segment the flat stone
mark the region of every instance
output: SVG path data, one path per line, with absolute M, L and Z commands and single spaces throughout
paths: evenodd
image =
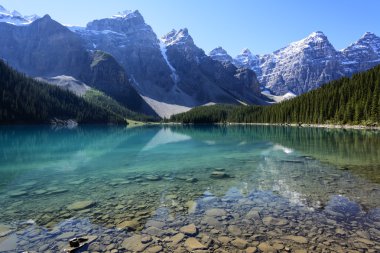
M 65 240 L 70 239 L 75 237 L 76 233 L 74 232 L 66 232 L 60 235 L 55 239 L 59 240 Z
M 16 190 L 14 191 L 9 191 L 8 194 L 10 197 L 19 197 L 27 195 L 27 192 L 26 191 Z
M 217 228 L 221 228 L 225 226 L 220 222 L 220 221 L 213 217 L 208 216 L 204 216 L 202 220 L 202 224 L 206 224 L 210 226 L 216 227 Z
M 223 244 L 228 244 L 232 239 L 230 237 L 224 236 L 220 236 L 216 239 Z
M 228 178 L 231 176 L 225 172 L 221 171 L 213 171 L 210 176 L 212 178 L 221 179 Z
M 165 223 L 160 221 L 153 220 L 149 220 L 146 224 L 146 227 L 154 227 L 162 229 L 165 225 Z
M 284 249 L 285 246 L 281 243 L 273 243 L 272 247 L 273 245 L 273 249 L 274 248 L 278 250 L 280 250 Z
M 247 247 L 248 243 L 247 241 L 239 238 L 238 238 L 234 240 L 230 243 L 234 246 L 240 249 L 245 249 Z
M 196 239 L 193 237 L 188 238 L 185 242 L 185 247 L 190 251 L 206 249 L 206 247 Z
M 0 224 L 0 237 L 3 237 L 9 234 L 13 231 L 12 227 L 8 226 L 9 225 Z
M 212 208 L 214 209 L 210 209 L 206 210 L 206 215 L 214 217 L 219 217 L 227 215 L 226 211 L 224 209 L 216 208 Z
M 297 243 L 304 244 L 308 243 L 308 239 L 306 237 L 300 236 L 296 236 L 291 235 L 282 237 L 284 240 L 289 240 Z
M 128 250 L 134 252 L 142 252 L 150 245 L 148 244 L 144 244 L 141 242 L 142 236 L 140 235 L 134 235 L 126 239 L 122 242 L 122 247 L 123 247 Z
M 265 225 L 270 226 L 268 225 L 282 226 L 288 224 L 288 220 L 284 219 L 277 218 L 269 216 L 267 216 L 262 219 L 264 220 L 262 220 Z
M 0 243 L 0 251 L 3 252 L 17 252 L 17 236 L 15 233 L 8 236 L 1 238 Z
M 230 225 L 229 227 L 228 225 L 228 231 L 233 235 L 238 236 L 242 234 L 242 232 L 240 228 L 238 226 L 234 225 Z
M 255 247 L 248 247 L 245 251 L 245 253 L 255 253 L 257 250 L 257 248 Z
M 184 238 L 186 236 L 182 233 L 179 233 L 175 235 L 170 238 L 171 244 L 174 246 L 181 242 Z
M 159 245 L 155 246 L 153 246 L 148 248 L 147 250 L 146 248 L 146 252 L 151 253 L 157 253 L 162 251 L 163 249 L 163 247 Z
M 365 244 L 368 245 L 373 246 L 376 244 L 370 240 L 363 238 L 356 238 L 355 240 L 356 242 L 360 242 Z
M 266 242 L 263 242 L 258 245 L 258 249 L 265 253 L 273 253 L 277 252 L 277 250 L 273 248 L 270 244 Z
M 186 205 L 188 208 L 188 213 L 191 214 L 195 213 L 197 208 L 197 202 L 193 201 L 189 201 L 185 203 L 187 204 Z
M 40 189 L 33 192 L 33 193 L 37 195 L 42 195 L 47 193 L 47 191 L 42 189 Z
M 256 210 L 252 210 L 250 211 L 246 214 L 246 218 L 249 219 L 260 219 L 260 216 L 259 211 Z
M 125 229 L 129 231 L 133 231 L 137 230 L 140 225 L 140 223 L 136 220 L 126 220 L 128 221 L 124 221 L 120 223 L 116 226 L 118 230 L 119 229 Z
M 307 250 L 303 249 L 298 249 L 294 250 L 294 253 L 307 253 Z
M 186 235 L 191 236 L 195 236 L 197 233 L 197 229 L 195 225 L 193 224 L 189 224 L 189 225 L 181 227 L 180 230 L 180 232 L 184 233 Z
M 66 207 L 68 208 L 66 209 L 76 211 L 90 208 L 95 205 L 95 202 L 91 200 L 84 200 L 86 201 L 81 201 L 75 202 Z
M 187 182 L 193 183 L 198 181 L 198 179 L 196 178 L 190 178 L 186 179 L 186 183 Z
M 160 237 L 164 235 L 165 233 L 166 232 L 161 229 L 154 227 L 149 227 L 143 231 L 148 235 Z
M 145 177 L 146 180 L 151 181 L 158 181 L 162 179 L 160 176 L 154 175 L 149 175 Z
M 148 243 L 152 241 L 152 237 L 150 236 L 143 236 L 141 240 L 141 242 L 145 244 L 146 243 Z

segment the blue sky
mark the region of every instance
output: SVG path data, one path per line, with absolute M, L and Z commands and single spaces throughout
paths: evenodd
M 207 52 L 218 46 L 223 46 L 233 57 L 244 48 L 249 48 L 253 52 L 259 54 L 269 53 L 287 45 L 291 42 L 304 38 L 313 31 L 323 31 L 328 37 L 331 43 L 338 49 L 342 49 L 358 39 L 367 31 L 373 32 L 380 36 L 380 23 L 379 19 L 380 1 L 375 0 L 280 0 L 167 0 L 28 0 L 0 0 L 0 5 L 11 10 L 15 9 L 25 15 L 35 13 L 42 16 L 47 13 L 51 15 L 53 19 L 65 24 L 84 25 L 91 20 L 111 16 L 119 11 L 130 9 L 139 9 L 146 21 L 160 37 L 174 28 L 176 29 L 187 27 L 196 44 Z

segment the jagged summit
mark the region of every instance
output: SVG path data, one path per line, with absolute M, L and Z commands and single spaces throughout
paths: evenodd
M 213 59 L 216 60 L 223 62 L 232 62 L 233 58 L 227 53 L 227 51 L 220 46 L 214 49 L 209 52 L 209 56 Z
M 220 46 L 210 51 L 209 54 L 211 56 L 221 56 L 228 55 L 227 51 Z
M 126 11 L 119 12 L 111 17 L 117 19 L 121 19 L 138 18 L 142 18 L 142 17 L 141 13 L 137 10 L 124 10 Z
M 162 37 L 161 40 L 166 46 L 176 45 L 183 44 L 191 43 L 192 44 L 194 43 L 192 37 L 190 36 L 187 28 L 183 28 L 178 31 L 174 29 L 167 34 Z
M 0 22 L 7 23 L 15 25 L 28 25 L 34 21 L 39 18 L 37 15 L 24 16 L 19 13 L 19 12 L 15 10 L 11 12 L 2 6 L 0 4 Z
M 361 38 L 380 38 L 374 33 L 370 32 L 366 32 Z

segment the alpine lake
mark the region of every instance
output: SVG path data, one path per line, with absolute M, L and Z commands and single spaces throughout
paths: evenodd
M 261 126 L 149 126 L 132 128 L 95 125 L 66 129 L 55 129 L 48 126 L 0 126 L 0 252 L 202 252 L 380 252 L 380 131 Z

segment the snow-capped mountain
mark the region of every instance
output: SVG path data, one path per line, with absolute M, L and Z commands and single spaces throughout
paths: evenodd
M 341 51 L 336 50 L 330 42 L 325 34 L 321 32 L 314 32 L 307 37 L 299 41 L 294 42 L 287 46 L 270 54 L 264 55 L 254 55 L 246 48 L 242 53 L 232 60 L 232 63 L 239 67 L 246 67 L 252 69 L 257 75 L 263 90 L 269 90 L 276 95 L 283 95 L 289 92 L 298 95 L 319 87 L 323 84 L 336 79 L 346 76 L 350 76 L 355 73 L 366 70 L 380 63 L 380 38 L 372 33 L 367 33 L 356 42 Z
M 2 6 L 0 4 L 0 22 L 3 22 L 15 25 L 27 25 L 38 19 L 40 17 L 36 15 L 24 16 L 19 13 L 20 12 L 14 11 L 9 11 Z
M 126 11 L 109 18 L 91 21 L 85 28 L 72 27 L 71 30 L 78 34 L 84 41 L 88 50 L 101 50 L 109 53 L 114 56 L 130 76 L 133 85 L 144 98 L 157 112 L 161 117 L 167 117 L 174 112 L 180 112 L 199 105 L 210 103 L 254 103 L 260 100 L 260 104 L 265 102 L 255 97 L 261 95 L 255 93 L 258 89 L 250 89 L 258 84 L 255 74 L 251 71 L 245 75 L 232 65 L 225 66 L 207 56 L 204 51 L 196 46 L 187 29 L 173 30 L 159 39 L 150 26 L 146 24 L 141 14 L 137 11 Z M 227 83 L 234 87 L 226 87 Z
M 248 48 L 246 48 L 242 50 L 241 54 L 238 55 L 234 60 L 234 64 L 239 67 L 247 67 L 251 69 L 259 76 L 261 76 L 262 75 L 261 70 L 259 67 L 260 65 L 260 59 L 258 55 L 254 55 Z
M 213 59 L 222 62 L 232 62 L 233 60 L 233 58 L 228 54 L 226 50 L 225 51 L 222 47 L 218 47 L 209 52 L 209 56 Z
M 380 38 L 373 33 L 367 32 L 357 41 L 341 51 L 344 56 L 344 60 L 342 63 L 345 69 L 345 73 L 350 73 L 352 74 L 356 72 L 368 69 L 380 63 Z

